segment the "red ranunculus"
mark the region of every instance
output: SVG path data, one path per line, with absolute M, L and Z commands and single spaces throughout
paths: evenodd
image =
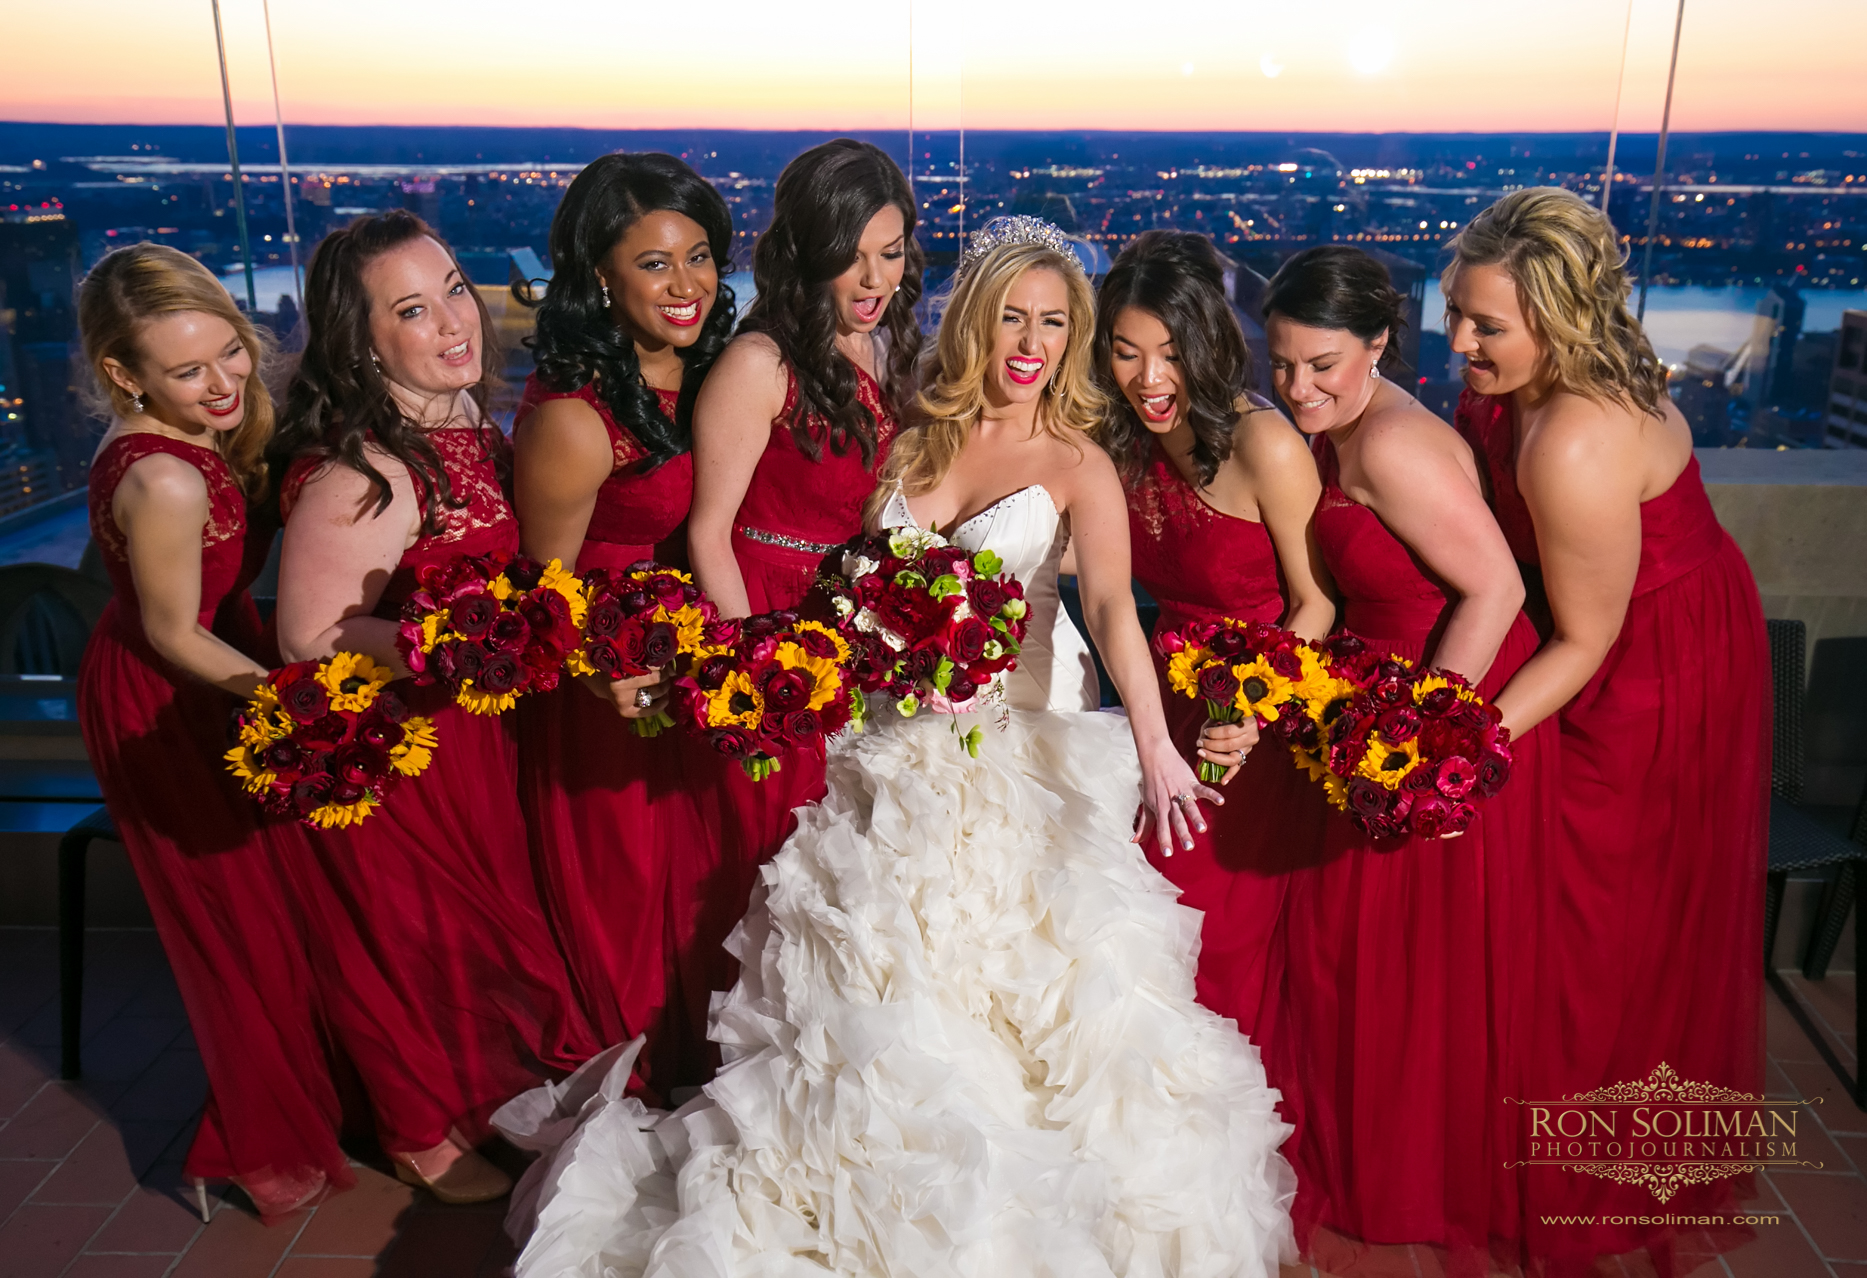
M 300 813 L 308 813 L 321 806 L 329 799 L 334 781 L 328 774 L 320 772 L 304 778 L 293 787 L 291 797 L 292 803 Z
M 1477 809 L 1470 802 L 1461 802 L 1453 805 L 1442 830 L 1442 834 L 1460 834 L 1466 832 L 1475 820 L 1477 815 Z
M 837 656 L 837 648 L 835 642 L 829 635 L 817 630 L 805 630 L 798 633 L 799 644 L 810 656 L 820 659 L 831 659 Z
M 362 724 L 357 735 L 358 739 L 376 750 L 388 751 L 400 744 L 406 734 L 406 730 L 397 722 L 382 718 L 372 717 Z
M 1234 657 L 1245 651 L 1244 637 L 1229 627 L 1217 631 L 1212 635 L 1208 645 L 1215 654 L 1224 658 Z
M 330 769 L 340 784 L 368 785 L 389 771 L 387 755 L 361 742 L 354 742 L 335 752 Z
M 530 641 L 532 633 L 530 625 L 520 613 L 508 610 L 500 612 L 493 620 L 487 631 L 488 644 L 491 648 L 508 653 L 516 653 L 522 651 Z
M 269 771 L 281 774 L 294 771 L 302 766 L 304 759 L 304 752 L 296 742 L 288 738 L 274 743 L 260 753 L 261 766 Z
M 1297 652 L 1286 646 L 1281 646 L 1268 653 L 1268 661 L 1274 671 L 1287 679 L 1299 679 L 1302 675 L 1302 666 L 1301 659 Z
M 1436 837 L 1442 833 L 1452 813 L 1452 804 L 1439 795 L 1429 793 L 1415 794 L 1409 816 L 1410 828 L 1414 834 L 1426 837 Z
M 823 733 L 823 721 L 817 712 L 805 708 L 784 715 L 782 721 L 783 736 L 793 745 L 804 744 Z
M 1399 744 L 1413 739 L 1420 732 L 1421 716 L 1411 705 L 1400 705 L 1381 713 L 1378 721 L 1381 733 L 1391 742 Z
M 1454 713 L 1458 707 L 1459 701 L 1457 690 L 1450 686 L 1431 689 L 1419 699 L 1419 708 L 1422 714 L 1431 718 L 1444 718 Z
M 1460 756 L 1454 756 L 1441 762 L 1436 771 L 1436 787 L 1441 794 L 1454 801 L 1464 800 L 1476 784 L 1476 770 L 1470 761 Z
M 1394 678 L 1384 678 L 1373 685 L 1369 690 L 1370 695 L 1377 705 L 1384 708 L 1410 704 L 1411 698 L 1410 690 L 1404 681 Z
M 793 669 L 781 669 L 765 683 L 763 690 L 767 705 L 773 711 L 779 714 L 788 714 L 807 708 L 813 688 L 813 682 L 804 671 Z
M 736 727 L 710 729 L 707 734 L 710 747 L 729 758 L 740 759 L 747 758 L 758 750 L 758 738 L 751 733 Z
M 716 690 L 722 687 L 734 668 L 734 661 L 730 655 L 716 654 L 700 661 L 695 669 L 694 678 L 699 687 L 708 691 Z
M 1489 798 L 1499 792 L 1508 779 L 1511 765 L 1511 757 L 1507 752 L 1493 748 L 1482 753 L 1475 767 L 1475 788 L 1482 797 Z

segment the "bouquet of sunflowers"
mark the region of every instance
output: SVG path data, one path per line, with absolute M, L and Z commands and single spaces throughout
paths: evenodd
M 394 674 L 365 656 L 341 652 L 328 660 L 293 663 L 269 674 L 236 717 L 237 745 L 225 755 L 232 772 L 268 813 L 295 816 L 316 829 L 343 828 L 363 821 L 403 778 L 418 776 L 429 766 L 438 739 L 429 719 L 410 715 L 400 697 L 386 687 Z
M 815 745 L 845 727 L 853 718 L 855 690 L 846 670 L 850 647 L 834 629 L 787 612 L 776 612 L 718 624 L 695 654 L 689 672 L 677 679 L 672 703 L 677 720 L 702 735 L 715 750 L 739 761 L 747 775 L 758 782 L 781 770 L 781 756 L 786 750 Z
M 644 676 L 674 664 L 680 674 L 703 649 L 722 647 L 735 631 L 723 628 L 717 611 L 688 575 L 644 559 L 621 570 L 598 568 L 582 574 L 581 643 L 568 655 L 567 668 L 574 676 L 597 675 L 611 681 Z M 629 721 L 636 734 L 651 738 L 674 722 L 665 712 Z

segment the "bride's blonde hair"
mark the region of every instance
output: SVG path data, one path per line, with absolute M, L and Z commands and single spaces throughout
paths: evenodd
M 1044 391 L 1037 418 L 1043 430 L 1078 448 L 1102 420 L 1108 401 L 1095 381 L 1093 364 L 1094 296 L 1079 264 L 1061 251 L 1041 244 L 1018 243 L 991 250 L 965 268 L 941 316 L 930 365 L 924 371 L 911 426 L 896 437 L 865 511 L 865 524 L 873 527 L 896 484 L 907 497 L 925 493 L 939 486 L 986 407 L 985 383 L 997 344 L 1005 303 L 1013 285 L 1029 270 L 1049 270 L 1063 279 L 1068 297 L 1068 331 L 1064 353 Z

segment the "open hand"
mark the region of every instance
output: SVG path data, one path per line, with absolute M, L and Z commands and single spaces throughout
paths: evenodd
M 1194 832 L 1203 833 L 1208 827 L 1198 805 L 1200 800 L 1223 806 L 1224 798 L 1215 790 L 1199 782 L 1190 765 L 1164 736 L 1159 742 L 1139 750 L 1142 775 L 1142 806 L 1137 816 L 1134 842 L 1144 843 L 1153 833 L 1163 856 L 1172 856 L 1176 848 L 1192 849 Z

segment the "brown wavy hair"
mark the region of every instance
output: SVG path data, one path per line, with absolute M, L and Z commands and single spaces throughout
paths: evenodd
M 1108 399 L 1096 381 L 1093 353 L 1096 301 L 1079 263 L 1058 250 L 1040 244 L 1010 244 L 990 251 L 964 270 L 944 309 L 924 385 L 917 398 L 914 424 L 896 437 L 865 511 L 866 522 L 873 523 L 897 483 L 908 497 L 928 492 L 941 483 L 986 407 L 985 381 L 996 345 L 1006 298 L 1017 280 L 1030 270 L 1049 269 L 1063 278 L 1068 294 L 1068 335 L 1065 350 L 1042 399 L 1037 419 L 1044 430 L 1074 447 L 1091 438 L 1107 411 Z
M 239 427 L 213 437 L 213 444 L 248 500 L 263 501 L 270 485 L 264 455 L 274 431 L 274 406 L 260 371 L 271 358 L 273 348 L 216 277 L 196 259 L 168 246 L 145 242 L 116 249 L 104 256 L 85 277 L 78 294 L 78 321 L 84 352 L 109 411 L 126 419 L 135 415 L 131 396 L 108 375 L 103 362 L 112 358 L 127 368 L 138 368 L 144 357 L 137 341 L 148 322 L 176 313 L 205 313 L 227 321 L 253 361 L 253 371 L 244 390 L 245 414 Z
M 292 463 L 303 455 L 346 466 L 369 478 L 376 492 L 376 515 L 387 511 L 393 496 L 389 481 L 369 460 L 368 447 L 377 446 L 408 469 L 422 504 L 423 532 L 431 536 L 442 530 L 442 509 L 461 509 L 467 502 L 454 494 L 441 457 L 419 422 L 408 419 L 370 355 L 370 299 L 361 277 L 368 262 L 402 245 L 426 236 L 454 258 L 453 249 L 412 211 L 394 210 L 361 217 L 327 236 L 314 250 L 307 276 L 304 305 L 309 341 L 287 391 L 280 429 L 268 454 L 276 482 L 282 483 Z M 478 410 L 480 431 L 498 430 L 487 418 L 487 403 L 498 382 L 502 358 L 491 317 L 478 290 L 470 288 L 481 322 L 481 378 L 467 392 Z M 505 453 L 495 450 L 504 483 Z
M 1453 259 L 1442 275 L 1442 289 L 1449 293 L 1458 271 L 1466 266 L 1497 265 L 1510 274 L 1529 324 L 1561 388 L 1593 400 L 1626 402 L 1656 416 L 1667 397 L 1667 373 L 1626 303 L 1631 286 L 1625 268 L 1627 254 L 1607 216 L 1568 189 L 1538 186 L 1509 193 L 1479 214 L 1452 242 Z

